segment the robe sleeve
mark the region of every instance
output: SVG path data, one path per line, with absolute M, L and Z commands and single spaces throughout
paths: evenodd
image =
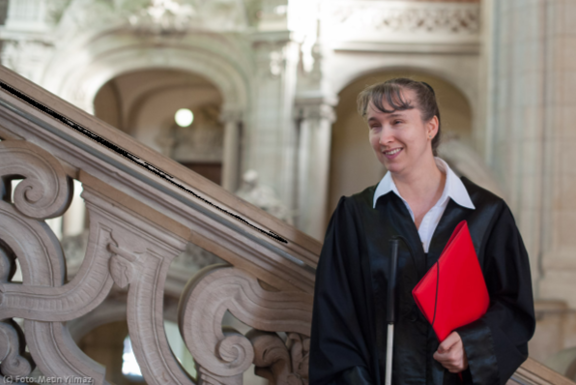
M 505 384 L 516 370 L 528 356 L 528 342 L 534 333 L 535 319 L 529 260 L 526 250 L 509 208 L 504 204 L 486 244 L 485 257 L 482 262 L 485 279 L 491 301 L 487 313 L 478 320 L 457 330 L 462 339 L 469 365 L 473 385 L 496 384 Z
M 374 384 L 369 368 L 369 352 L 362 329 L 362 322 L 357 310 L 362 305 L 355 300 L 361 291 L 362 283 L 358 276 L 359 254 L 354 223 L 350 210 L 352 209 L 343 196 L 340 201 L 333 215 L 328 228 L 316 272 L 310 351 L 309 356 L 309 385 L 339 385 L 344 384 L 365 385 Z

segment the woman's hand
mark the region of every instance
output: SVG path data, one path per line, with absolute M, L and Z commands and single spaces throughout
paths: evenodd
M 458 373 L 464 371 L 468 366 L 468 361 L 463 347 L 463 343 L 461 338 L 457 332 L 452 332 L 439 346 L 437 351 L 434 354 L 433 358 L 442 364 L 450 373 Z

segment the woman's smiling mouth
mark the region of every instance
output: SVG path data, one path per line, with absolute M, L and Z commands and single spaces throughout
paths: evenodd
M 392 159 L 394 158 L 401 152 L 402 148 L 394 148 L 396 149 L 386 150 L 388 151 L 383 151 L 383 153 L 388 159 Z

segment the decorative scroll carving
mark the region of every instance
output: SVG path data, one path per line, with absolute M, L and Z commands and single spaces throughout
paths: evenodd
M 0 370 L 3 376 L 26 376 L 30 373 L 32 368 L 29 361 L 24 356 L 24 347 L 25 349 L 24 337 L 19 327 L 13 322 L 3 322 L 0 322 Z
M 253 330 L 246 334 L 254 346 L 255 354 L 254 363 L 256 367 L 256 374 L 267 379 L 271 384 L 308 385 L 308 362 L 309 338 L 303 337 L 296 333 L 289 333 L 287 344 L 275 333 L 270 333 Z
M 290 333 L 288 336 L 288 347 L 290 351 L 292 364 L 292 372 L 297 375 L 304 379 L 308 379 L 308 369 L 310 345 L 310 338 L 297 333 Z
M 179 310 L 179 322 L 181 331 L 188 348 L 201 368 L 202 379 L 213 383 L 230 384 L 239 383 L 242 374 L 252 362 L 270 368 L 259 370 L 265 378 L 294 378 L 293 382 L 305 375 L 302 371 L 305 366 L 302 362 L 306 356 L 306 352 L 293 342 L 289 343 L 294 352 L 292 356 L 284 342 L 276 340 L 274 335 L 262 333 L 283 331 L 309 335 L 311 322 L 312 295 L 301 292 L 273 292 L 264 290 L 255 278 L 239 269 L 223 266 L 211 266 L 198 273 L 189 283 L 181 299 Z M 242 322 L 258 330 L 246 337 L 233 330 L 222 331 L 221 321 L 227 309 Z M 296 373 L 292 366 L 292 357 L 296 358 Z M 297 341 L 296 334 L 290 338 Z
M 29 217 L 39 219 L 53 218 L 62 215 L 68 207 L 71 201 L 73 187 L 71 178 L 67 176 L 59 162 L 48 153 L 42 149 L 27 142 L 21 141 L 1 141 L 0 146 L 0 177 L 21 176 L 25 178 L 14 191 L 14 204 L 21 213 Z
M 58 161 L 48 153 L 30 143 L 2 141 L 0 145 L 0 176 L 26 176 L 17 191 L 22 197 L 18 205 L 0 200 L 0 308 L 3 318 L 20 317 L 24 318 L 28 346 L 34 360 L 45 375 L 93 378 L 95 384 L 104 384 L 104 369 L 89 358 L 77 347 L 63 321 L 80 317 L 98 306 L 108 294 L 114 282 L 123 287 L 129 284 L 128 319 L 136 355 L 144 367 L 145 378 L 149 384 L 192 384 L 188 377 L 179 366 L 168 345 L 163 328 L 162 309 L 163 286 L 171 261 L 185 249 L 186 240 L 147 220 L 85 183 L 83 197 L 90 215 L 90 230 L 86 253 L 79 271 L 71 281 L 65 284 L 65 261 L 61 246 L 51 229 L 40 219 L 64 211 L 69 202 L 70 184 Z M 23 375 L 30 371 L 30 366 L 18 355 L 13 331 L 0 325 L 0 354 L 6 357 L 2 361 L 2 373 Z M 22 268 L 23 284 L 10 283 L 16 257 Z M 32 215 L 22 215 L 23 210 Z M 111 189 L 108 185 L 99 187 Z
M 110 230 L 105 228 L 98 219 L 97 214 L 92 217 L 91 226 L 93 230 L 87 253 L 80 271 L 69 284 L 64 285 L 65 263 L 61 247 L 57 239 L 46 224 L 19 215 L 11 204 L 0 202 L 0 237 L 16 255 L 22 267 L 23 285 L 7 283 L 0 285 L 3 300 L 0 304 L 0 309 L 6 317 L 19 317 L 41 321 L 64 321 L 79 317 L 96 307 L 106 296 L 112 285 L 112 279 L 108 273 L 107 261 L 110 256 L 105 247 L 110 241 Z M 43 274 L 50 278 L 46 284 L 53 287 L 39 286 L 38 281 Z
M 71 183 L 57 160 L 45 151 L 30 143 L 14 141 L 1 141 L 0 146 L 0 174 L 8 179 L 12 176 L 21 176 L 26 178 L 18 187 L 15 193 L 18 200 L 14 205 L 0 200 L 0 255 L 2 274 L 0 285 L 0 310 L 4 318 L 19 316 L 25 319 L 24 324 L 27 344 L 34 361 L 45 375 L 80 377 L 92 377 L 96 384 L 103 384 L 104 369 L 85 355 L 72 341 L 64 324 L 59 322 L 37 322 L 33 319 L 66 318 L 65 308 L 71 304 L 80 308 L 85 305 L 82 297 L 73 296 L 74 290 L 68 298 L 63 287 L 65 276 L 65 262 L 61 247 L 56 237 L 43 221 L 31 217 L 42 218 L 56 215 L 64 210 L 68 205 L 71 193 Z M 25 375 L 31 366 L 13 353 L 1 363 L 9 368 L 0 367 L 2 374 Z M 22 271 L 23 284 L 13 284 L 8 281 L 13 273 L 15 257 L 19 261 Z M 7 334 L 12 347 L 17 351 L 13 333 L 4 326 L 1 330 Z M 99 298 L 96 294 L 93 306 L 98 304 Z M 93 282 L 86 280 L 88 286 Z M 23 343 L 18 349 L 24 349 Z M 30 214 L 26 217 L 22 212 Z M 104 289 L 103 296 L 108 293 Z

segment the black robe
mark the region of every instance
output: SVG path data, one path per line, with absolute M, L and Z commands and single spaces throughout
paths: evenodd
M 384 384 L 387 334 L 386 305 L 389 249 L 389 239 L 400 234 L 407 242 L 400 242 L 398 258 L 398 286 L 393 361 L 393 385 L 432 384 L 461 384 L 458 376 L 447 371 L 433 357 L 439 343 L 430 325 L 416 306 L 411 291 L 425 273 L 437 260 L 457 224 L 463 220 L 467 221 L 491 299 L 489 310 L 481 319 L 457 330 L 462 339 L 470 367 L 463 374 L 465 384 L 484 385 L 504 384 L 528 356 L 527 342 L 533 335 L 535 322 L 531 280 L 528 256 L 510 210 L 503 200 L 466 179 L 461 178 L 476 209 L 467 209 L 450 200 L 432 238 L 428 254 L 424 253 L 417 229 L 403 201 L 391 192 L 380 197 L 373 209 L 374 186 L 350 197 L 342 197 L 330 221 L 316 273 L 309 368 L 309 385 L 335 384 Z

